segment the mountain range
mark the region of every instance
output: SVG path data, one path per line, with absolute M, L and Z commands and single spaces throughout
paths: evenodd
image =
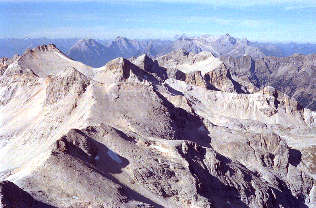
M 94 67 L 100 67 L 112 59 L 119 57 L 129 58 L 134 56 L 138 56 L 145 53 L 151 57 L 155 57 L 163 55 L 182 48 L 188 52 L 198 53 L 202 51 L 211 52 L 215 57 L 226 56 L 240 57 L 248 55 L 256 59 L 268 56 L 284 57 L 296 54 L 311 54 L 316 52 L 316 44 L 282 43 L 268 43 L 252 42 L 245 39 L 235 38 L 228 34 L 219 36 L 205 35 L 191 37 L 184 35 L 179 36 L 174 40 L 133 40 L 123 37 L 118 37 L 113 40 L 75 39 L 49 39 L 45 38 L 31 39 L 0 39 L 0 57 L 11 57 L 15 54 L 21 54 L 28 48 L 32 48 L 44 44 L 53 43 L 63 52 L 73 59 Z
M 179 49 L 153 58 L 145 54 L 127 59 L 120 57 L 107 62 L 103 67 L 95 68 L 71 59 L 51 43 L 26 50 L 22 55 L 0 59 L 0 207 L 60 208 L 105 207 L 147 208 L 158 207 L 219 208 L 234 207 L 313 208 L 316 204 L 316 112 L 303 107 L 295 99 L 273 87 L 273 83 L 298 96 L 304 87 L 314 91 L 316 56 L 312 55 L 296 55 L 284 58 L 268 57 L 256 59 L 249 56 L 237 57 L 230 56 L 219 57 L 213 52 L 204 51 L 197 53 Z

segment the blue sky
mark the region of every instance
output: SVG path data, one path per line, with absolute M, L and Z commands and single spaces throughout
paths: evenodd
M 235 37 L 246 38 L 250 40 L 267 41 L 273 41 L 316 42 L 316 0 L 228 0 L 224 1 L 214 0 L 130 0 L 55 0 L 0 0 L 0 38 L 8 37 L 21 38 L 28 37 L 69 38 L 73 37 L 107 39 L 120 35 L 132 38 L 158 38 L 165 39 L 172 38 L 177 34 L 185 33 L 189 35 L 212 34 L 216 35 L 228 33 Z

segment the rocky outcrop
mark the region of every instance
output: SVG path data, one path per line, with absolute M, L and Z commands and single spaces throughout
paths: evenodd
M 272 188 L 272 193 L 278 196 L 274 203 L 282 204 L 287 207 L 298 207 L 303 205 L 305 198 L 301 198 L 301 193 L 310 193 L 312 188 L 313 188 L 314 182 L 313 178 L 305 174 L 303 170 L 295 168 L 301 166 L 301 153 L 297 150 L 289 148 L 286 144 L 285 141 L 275 134 L 248 134 L 249 140 L 239 141 L 225 137 L 225 146 L 220 143 L 223 138 L 213 138 L 212 143 L 216 150 L 222 150 L 227 157 L 237 160 L 254 171 L 258 177 L 268 182 Z M 274 205 L 271 207 L 280 206 L 278 205 Z M 304 195 L 308 198 L 308 194 Z
M 2 76 L 5 72 L 5 71 L 8 67 L 11 64 L 20 57 L 17 55 L 16 55 L 11 58 L 5 58 L 7 57 L 0 58 L 0 76 Z
M 0 58 L 0 76 L 3 75 L 3 74 L 8 66 L 7 62 L 8 60 L 8 58 Z
M 246 90 L 245 89 L 241 89 L 243 88 L 239 83 L 232 79 L 230 72 L 226 68 L 224 65 L 221 65 L 220 68 L 217 68 L 205 74 L 205 79 L 209 85 L 209 88 L 212 89 L 212 87 L 219 90 L 226 92 L 232 92 L 241 93 L 245 93 Z
M 205 88 L 207 88 L 207 84 L 205 80 L 200 71 L 196 71 L 194 72 L 186 73 L 185 75 L 185 79 L 184 81 L 189 84 L 194 85 Z
M 237 207 L 275 207 L 277 201 L 274 194 L 273 188 L 272 188 L 261 182 L 260 178 L 256 174 L 249 171 L 239 164 L 235 163 L 224 157 L 218 154 L 213 150 L 209 148 L 203 148 L 193 143 L 183 143 L 182 146 L 178 147 L 180 153 L 188 162 L 191 171 L 198 181 L 197 187 L 200 194 L 207 197 L 212 203 L 214 207 L 236 206 Z
M 90 82 L 88 78 L 75 69 L 73 68 L 71 69 L 66 69 L 66 71 L 58 76 L 50 77 L 49 76 L 46 80 L 47 85 L 46 92 L 46 97 L 45 104 L 53 104 L 67 96 L 68 94 L 72 94 L 77 96 L 81 96 L 86 90 L 87 86 L 91 83 Z
M 167 76 L 166 69 L 160 66 L 159 65 L 157 60 L 155 60 L 151 59 L 148 55 L 144 54 L 140 56 L 131 60 L 132 64 L 133 63 L 141 69 L 151 74 L 161 81 L 163 81 L 167 79 Z
M 159 82 L 157 75 L 155 78 L 155 72 L 147 71 L 144 69 L 140 68 L 128 60 L 123 58 L 118 58 L 109 62 L 103 67 L 101 69 L 95 76 L 95 79 L 99 81 L 100 82 L 106 83 L 121 82 L 127 81 L 134 82 L 144 82 L 156 84 Z

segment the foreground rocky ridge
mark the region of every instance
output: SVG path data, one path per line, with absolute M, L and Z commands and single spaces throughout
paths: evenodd
M 10 206 L 16 199 L 12 192 L 18 191 L 27 204 L 13 206 L 46 207 L 298 207 L 315 206 L 316 200 L 315 175 L 315 138 L 316 112 L 301 107 L 295 100 L 271 87 L 259 88 L 251 82 L 251 78 L 239 78 L 224 64 L 209 53 L 192 55 L 179 51 L 176 58 L 169 55 L 155 61 L 145 55 L 128 60 L 122 58 L 114 59 L 101 68 L 95 69 L 69 59 L 52 44 L 31 50 L 13 60 L 2 60 L 0 83 L 0 156 L 1 202 L 3 207 Z

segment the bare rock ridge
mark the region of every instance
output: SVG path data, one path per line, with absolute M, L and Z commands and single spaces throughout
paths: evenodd
M 191 208 L 258 207 L 289 208 L 306 207 L 313 208 L 316 204 L 316 165 L 315 156 L 316 134 L 316 112 L 301 106 L 296 100 L 270 86 L 263 86 L 256 68 L 247 68 L 254 60 L 246 58 L 223 60 L 208 52 L 194 54 L 179 50 L 160 57 L 155 60 L 146 55 L 128 59 L 122 58 L 113 59 L 100 68 L 93 68 L 70 59 L 53 45 L 43 45 L 12 59 L 1 59 L 0 66 L 3 71 L 0 75 L 0 182 L 0 207 L 56 207 L 60 208 L 79 207 L 186 207 Z

